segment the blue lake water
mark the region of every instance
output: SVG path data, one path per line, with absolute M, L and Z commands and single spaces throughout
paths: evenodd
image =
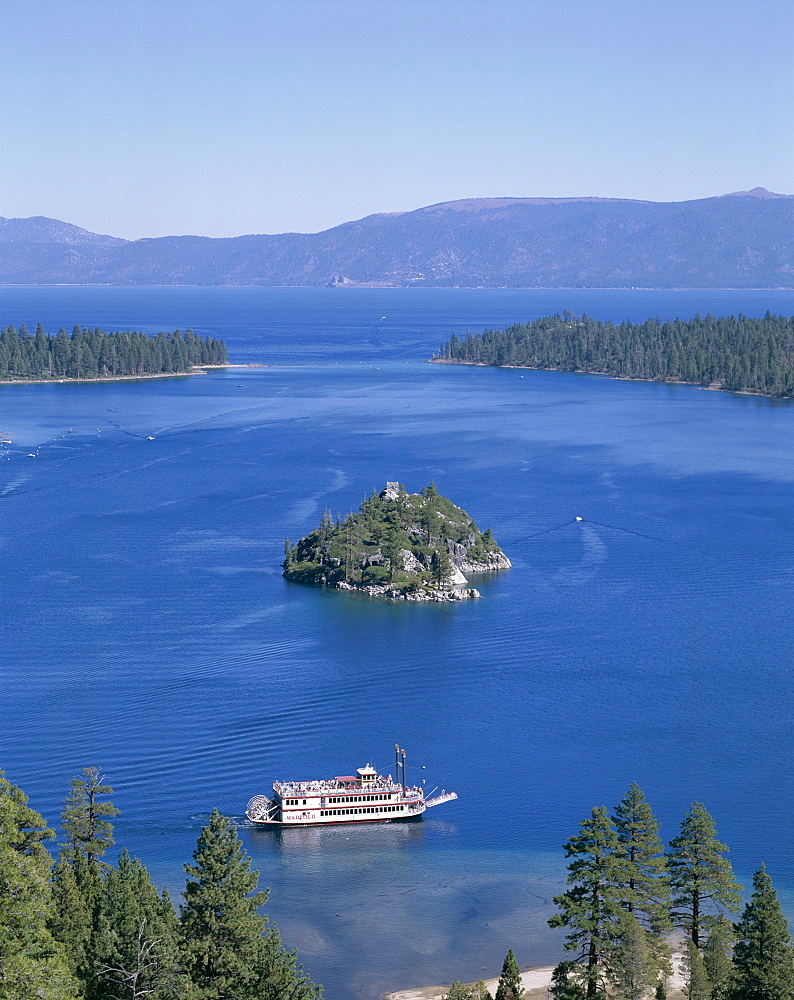
M 213 807 L 238 818 L 245 843 L 272 894 L 266 909 L 332 1000 L 370 1000 L 386 990 L 496 974 L 509 946 L 523 965 L 557 961 L 563 936 L 545 925 L 565 875 L 561 846 L 595 805 L 614 806 L 637 779 L 671 839 L 692 800 L 707 803 L 744 884 L 762 861 L 794 916 L 792 717 L 794 406 L 788 402 L 581 375 L 429 365 L 422 362 L 450 333 L 506 324 L 565 309 L 613 319 L 737 312 L 794 312 L 794 292 L 700 291 L 62 288 L 2 288 L 2 322 L 156 330 L 185 327 L 227 338 L 232 361 L 273 365 L 177 379 L 97 384 L 0 386 L 0 431 L 15 442 L 0 459 L 3 626 L 0 763 L 54 824 L 71 776 L 88 763 L 102 765 L 116 789 L 117 837 L 178 895 L 197 833 Z M 324 509 L 344 513 L 393 478 L 415 491 L 431 481 L 495 535 L 514 562 L 513 570 L 476 583 L 484 599 L 460 606 L 387 604 L 287 583 L 279 575 L 284 541 L 308 532 Z M 272 832 L 244 826 L 244 803 L 275 780 L 347 773 L 367 760 L 389 769 L 395 741 L 407 747 L 415 775 L 460 793 L 417 824 Z

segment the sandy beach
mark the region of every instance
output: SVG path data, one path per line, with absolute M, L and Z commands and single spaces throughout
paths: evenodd
M 130 375 L 100 376 L 89 378 L 79 378 L 63 377 L 47 379 L 14 379 L 0 380 L 0 385 L 15 385 L 65 383 L 82 383 L 113 382 L 131 380 L 137 381 L 154 379 L 184 377 L 200 374 L 205 371 L 221 369 L 238 368 L 271 367 L 256 363 L 236 363 L 232 364 L 202 365 L 192 367 L 189 371 Z
M 521 980 L 526 1000 L 539 1000 L 547 997 L 547 990 L 551 980 L 553 966 L 530 968 L 522 972 Z M 449 985 L 422 987 L 398 991 L 385 994 L 386 1000 L 442 1000 L 448 993 Z M 684 1000 L 684 982 L 680 970 L 682 954 L 677 951 L 672 955 L 673 975 L 668 982 L 668 1000 Z M 484 980 L 491 995 L 495 995 L 499 980 L 499 976 Z M 678 939 L 675 945 L 680 945 Z

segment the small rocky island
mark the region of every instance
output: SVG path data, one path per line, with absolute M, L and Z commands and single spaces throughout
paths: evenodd
M 417 494 L 408 494 L 398 482 L 388 482 L 380 493 L 375 492 L 363 502 L 358 512 L 349 514 L 347 518 L 334 520 L 328 512 L 324 513 L 319 526 L 295 545 L 285 544 L 284 576 L 290 580 L 328 586 L 343 590 L 359 590 L 376 597 L 417 601 L 458 601 L 481 596 L 476 589 L 468 587 L 466 573 L 491 572 L 509 568 L 511 564 L 488 530 L 481 533 L 467 513 L 437 492 L 434 482 Z

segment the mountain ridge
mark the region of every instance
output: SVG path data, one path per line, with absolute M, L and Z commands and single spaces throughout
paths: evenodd
M 794 287 L 794 197 L 758 188 L 683 202 L 660 202 L 614 198 L 474 198 L 438 203 L 399 213 L 377 213 L 314 233 L 250 234 L 232 237 L 170 236 L 124 240 L 44 217 L 13 219 L 0 217 L 0 284 L 115 284 L 323 286 L 458 287 Z

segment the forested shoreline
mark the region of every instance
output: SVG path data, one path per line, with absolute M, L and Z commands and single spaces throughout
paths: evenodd
M 549 1000 L 666 1000 L 673 967 L 670 936 L 675 929 L 685 935 L 681 966 L 686 1000 L 794 1000 L 794 947 L 772 881 L 763 864 L 754 874 L 752 892 L 735 924 L 729 916 L 740 912 L 742 886 L 736 881 L 728 858 L 729 848 L 718 840 L 715 821 L 702 803 L 694 802 L 666 850 L 660 835 L 661 826 L 638 784 L 633 783 L 611 816 L 606 807 L 596 807 L 564 846 L 568 864 L 567 890 L 552 898 L 558 912 L 548 920 L 549 926 L 567 929 L 564 947 L 572 956 L 555 967 L 548 990 Z M 519 966 L 512 950 L 508 951 L 494 1000 L 522 1000 Z M 483 982 L 466 986 L 456 980 L 443 1000 L 492 1000 Z
M 605 323 L 584 315 L 578 317 L 568 311 L 499 330 L 487 330 L 478 335 L 452 336 L 431 360 L 454 363 L 522 367 L 608 375 L 619 378 L 691 383 L 724 390 L 752 392 L 774 397 L 794 397 L 794 319 L 768 313 L 763 317 L 698 315 L 690 320 L 647 319 L 644 323 Z
M 232 822 L 214 810 L 198 837 L 192 862 L 183 866 L 188 878 L 177 912 L 166 889 L 158 893 L 144 864 L 123 849 L 114 865 L 104 859 L 114 842 L 113 819 L 121 812 L 109 799 L 113 789 L 97 767 L 88 767 L 72 780 L 61 817 L 62 837 L 55 860 L 46 845 L 57 837 L 21 790 L 0 773 L 0 1000 L 253 1000 L 322 1000 L 322 994 L 283 944 L 277 928 L 257 911 L 267 900 Z M 567 889 L 553 898 L 557 911 L 547 923 L 568 930 L 564 945 L 571 957 L 555 966 L 547 993 L 549 1000 L 666 1000 L 673 966 L 669 935 L 675 928 L 686 934 L 682 968 L 686 1000 L 792 1000 L 794 996 L 794 947 L 771 879 L 763 865 L 754 873 L 752 891 L 736 923 L 729 917 L 741 911 L 741 892 L 712 817 L 701 802 L 694 802 L 665 850 L 659 824 L 640 787 L 634 782 L 611 815 L 605 806 L 595 808 L 564 846 L 568 864 Z M 523 1000 L 519 967 L 512 949 L 506 958 L 494 1000 Z M 492 1000 L 483 981 L 469 987 L 455 981 L 444 1000 Z
M 85 328 L 75 325 L 70 335 L 62 328 L 56 336 L 48 335 L 40 322 L 32 335 L 23 324 L 18 330 L 11 324 L 0 331 L 0 380 L 15 381 L 66 379 L 91 379 L 188 373 L 195 367 L 226 364 L 228 359 L 225 342 L 214 338 L 197 336 L 189 328 L 184 334 L 179 330 L 152 336 L 130 331 L 106 333 L 100 328 Z
M 112 819 L 121 812 L 107 797 L 114 791 L 97 767 L 88 767 L 73 779 L 61 818 L 63 836 L 55 862 L 46 845 L 57 837 L 41 815 L 29 807 L 27 795 L 0 772 L 0 1000 L 277 1000 L 322 1000 L 322 988 L 313 984 L 283 944 L 277 928 L 257 911 L 266 902 L 268 892 L 257 891 L 258 878 L 231 821 L 214 810 L 198 838 L 192 862 L 183 866 L 188 877 L 178 914 L 166 889 L 158 893 L 143 862 L 123 850 L 114 865 L 104 859 L 114 842 Z

